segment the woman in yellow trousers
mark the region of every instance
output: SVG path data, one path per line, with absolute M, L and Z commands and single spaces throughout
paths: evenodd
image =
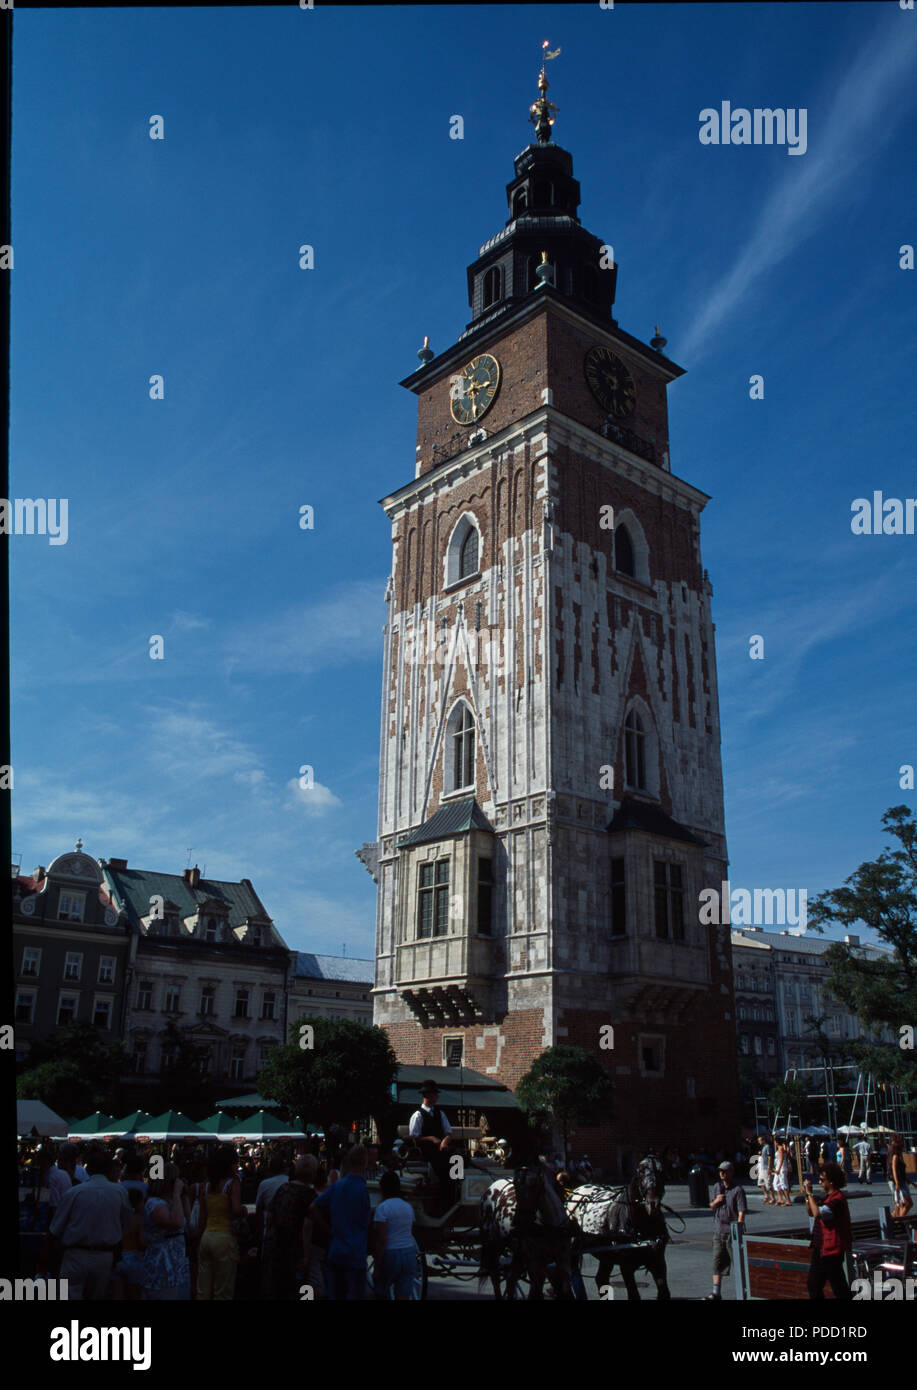
M 235 1174 L 235 1156 L 232 1150 L 223 1149 L 216 1155 L 209 1166 L 209 1179 L 203 1201 L 203 1229 L 199 1250 L 197 1299 L 207 1301 L 229 1301 L 233 1299 L 239 1252 L 237 1241 L 232 1232 L 232 1220 L 242 1215 L 241 1184 Z

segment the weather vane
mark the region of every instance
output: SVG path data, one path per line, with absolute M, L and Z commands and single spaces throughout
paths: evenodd
M 540 96 L 530 108 L 530 119 L 535 126 L 537 138 L 540 143 L 548 143 L 551 138 L 551 131 L 556 118 L 557 107 L 547 100 L 546 93 L 549 86 L 546 75 L 546 62 L 555 58 L 561 53 L 561 48 L 551 51 L 548 40 L 542 42 L 542 64 L 538 82 Z

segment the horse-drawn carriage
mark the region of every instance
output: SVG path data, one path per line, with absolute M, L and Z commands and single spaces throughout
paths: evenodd
M 583 1254 L 592 1254 L 598 1262 L 596 1281 L 599 1291 L 607 1289 L 614 1267 L 621 1271 L 629 1298 L 639 1298 L 634 1272 L 645 1267 L 655 1280 L 658 1298 L 668 1298 L 665 1257 L 668 1235 L 662 1203 L 661 1172 L 653 1159 L 643 1161 L 629 1184 L 612 1188 L 588 1183 L 565 1195 L 544 1163 L 533 1163 L 508 1177 L 504 1168 L 480 1158 L 462 1160 L 461 1175 L 453 1181 L 451 1199 L 444 1210 L 439 1184 L 431 1181 L 426 1163 L 405 1157 L 401 1171 L 402 1197 L 414 1207 L 418 1255 L 414 1297 L 426 1298 L 429 1278 L 449 1277 L 461 1280 L 489 1280 L 496 1298 L 541 1298 L 547 1282 L 558 1298 L 587 1298 L 581 1271 Z M 378 1181 L 367 1183 L 373 1208 L 381 1199 Z

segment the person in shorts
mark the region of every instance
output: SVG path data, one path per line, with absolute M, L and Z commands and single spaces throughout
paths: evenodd
M 378 1298 L 389 1298 L 393 1290 L 395 1301 L 408 1301 L 411 1297 L 417 1273 L 417 1245 L 412 1233 L 414 1214 L 413 1207 L 400 1196 L 401 1186 L 399 1176 L 393 1172 L 385 1172 L 379 1182 L 379 1189 L 383 1199 L 375 1209 L 374 1218 L 375 1287 Z
M 708 1300 L 721 1300 L 720 1286 L 723 1274 L 728 1273 L 731 1267 L 731 1228 L 734 1222 L 743 1225 L 747 1207 L 744 1190 L 735 1180 L 734 1166 L 729 1161 L 722 1161 L 719 1166 L 720 1179 L 710 1206 L 714 1213 L 713 1278 L 713 1292 L 707 1296 Z
M 904 1157 L 904 1140 L 897 1134 L 891 1137 L 888 1148 L 887 1171 L 889 1186 L 893 1194 L 895 1205 L 892 1211 L 892 1218 L 897 1219 L 905 1217 L 914 1204 L 910 1194 Z
M 774 1180 L 773 1165 L 774 1148 L 766 1136 L 760 1139 L 760 1151 L 757 1182 L 762 1194 L 764 1204 L 773 1205 L 775 1201 L 773 1193 Z
M 778 1136 L 774 1135 L 776 1153 L 774 1167 L 774 1192 L 777 1205 L 790 1206 L 789 1187 L 789 1152 L 785 1141 Z

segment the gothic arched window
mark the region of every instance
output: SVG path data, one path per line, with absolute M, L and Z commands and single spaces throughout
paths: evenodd
M 501 298 L 501 273 L 499 267 L 492 267 L 485 274 L 483 284 L 483 307 L 488 308 Z
M 459 521 L 453 529 L 447 548 L 445 570 L 445 583 L 447 587 L 478 573 L 481 557 L 480 534 L 473 516 L 466 514 Z
M 446 744 L 446 791 L 451 792 L 473 787 L 475 778 L 475 731 L 474 718 L 468 705 L 462 701 L 455 707 L 448 721 Z
M 625 720 L 625 772 L 627 786 L 637 789 L 646 789 L 646 731 L 640 715 L 635 709 L 631 709 Z
M 479 556 L 479 537 L 476 529 L 471 527 L 461 547 L 459 559 L 459 577 L 464 578 L 477 573 Z
M 633 578 L 636 578 L 636 570 L 634 549 L 630 533 L 626 525 L 619 525 L 615 532 L 615 568 L 618 572 Z

